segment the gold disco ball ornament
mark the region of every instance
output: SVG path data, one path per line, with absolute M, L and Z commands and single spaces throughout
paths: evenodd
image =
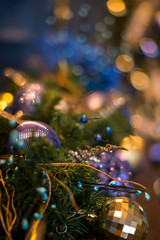
M 107 217 L 103 225 L 103 229 L 107 231 L 109 239 L 114 240 L 125 240 L 123 239 L 132 240 L 144 240 L 146 237 L 148 230 L 148 222 L 147 217 L 143 209 L 137 202 L 130 198 L 126 197 L 117 197 L 110 199 L 107 203 L 106 208 L 107 206 L 108 213 Z

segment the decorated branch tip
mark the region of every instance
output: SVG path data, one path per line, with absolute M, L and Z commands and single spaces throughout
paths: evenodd
M 77 148 L 77 151 L 74 151 L 70 150 L 68 154 L 68 155 L 72 160 L 77 159 L 79 161 L 84 161 L 89 160 L 87 159 L 96 155 L 100 155 L 102 153 L 107 152 L 111 152 L 117 150 L 122 150 L 129 151 L 126 148 L 119 146 L 108 144 L 107 143 L 105 147 L 101 146 L 97 146 L 94 148 L 92 148 L 88 146 L 87 145 L 87 149 L 81 150 L 83 149 Z

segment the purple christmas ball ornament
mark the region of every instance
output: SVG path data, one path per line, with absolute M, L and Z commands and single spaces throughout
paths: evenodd
M 35 106 L 35 104 L 40 104 L 42 95 L 43 95 L 45 91 L 43 86 L 41 84 L 37 83 L 33 83 L 31 84 L 30 84 L 25 87 L 24 87 L 18 91 L 14 98 L 12 107 L 13 113 L 15 113 L 20 110 L 23 111 L 24 114 L 32 113 L 36 111 Z
M 29 138 L 33 136 L 37 139 L 37 138 L 42 137 L 46 137 L 50 142 L 54 143 L 56 148 L 60 148 L 60 142 L 58 137 L 56 133 L 51 127 L 46 124 L 42 122 L 36 121 L 26 121 L 19 125 L 16 129 L 11 132 L 9 140 L 8 147 L 9 152 L 12 152 L 12 148 L 13 144 L 16 148 L 18 148 L 18 144 L 16 143 L 23 143 L 23 147 L 26 148 L 28 144 L 27 143 Z M 16 139 L 11 136 L 13 135 L 12 132 L 15 131 L 18 133 Z M 14 143 L 13 141 L 12 139 L 14 139 Z
M 89 165 L 94 167 L 108 174 L 112 177 L 113 177 L 118 180 L 117 181 L 116 185 L 119 186 L 123 185 L 124 184 L 118 181 L 119 180 L 129 180 L 130 178 L 131 173 L 130 170 L 130 166 L 128 162 L 123 160 L 122 162 L 121 158 L 121 155 L 117 152 L 113 152 L 111 153 L 103 153 L 99 156 L 95 157 L 97 158 L 93 160 L 92 158 L 88 161 L 87 162 Z M 98 183 L 103 184 L 108 184 L 114 179 L 112 179 L 101 173 L 99 173 L 98 176 Z M 106 191 L 108 192 L 104 191 L 104 195 L 106 193 L 113 197 L 114 196 L 119 196 L 119 194 L 122 196 L 127 194 L 125 192 L 121 192 L 114 190 L 110 190 Z M 132 187 L 130 186 L 132 185 L 128 184 L 129 187 Z

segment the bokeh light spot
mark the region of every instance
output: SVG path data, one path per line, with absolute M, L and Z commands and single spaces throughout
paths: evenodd
M 119 70 L 123 72 L 129 72 L 133 69 L 134 65 L 134 60 L 131 56 L 126 54 L 121 54 L 123 55 L 119 55 L 116 60 L 116 65 Z
M 107 6 L 110 13 L 116 16 L 123 16 L 125 14 L 126 10 L 126 6 L 124 2 L 125 1 L 119 0 L 111 0 L 107 1 Z
M 7 106 L 7 105 L 6 101 L 2 100 L 0 102 L 0 110 L 4 110 Z
M 138 70 L 133 71 L 130 75 L 130 81 L 133 86 L 134 87 L 138 90 L 140 91 L 144 91 L 145 90 L 149 87 L 150 83 L 150 81 L 148 76 L 145 72 Z
M 10 104 L 13 100 L 13 95 L 10 93 L 4 93 L 2 96 L 2 101 L 4 101 L 8 104 Z
M 148 57 L 153 58 L 157 57 L 159 54 L 159 50 L 157 45 L 155 41 L 150 38 L 142 38 L 140 42 L 140 44 L 139 44 L 141 49 L 145 56 L 146 55 Z

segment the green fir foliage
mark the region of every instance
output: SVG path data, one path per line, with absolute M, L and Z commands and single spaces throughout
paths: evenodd
M 103 192 L 99 191 L 95 192 L 93 187 L 84 187 L 83 182 L 96 182 L 97 178 L 97 173 L 89 168 L 82 166 L 53 166 L 52 163 L 62 163 L 73 162 L 68 156 L 68 150 L 76 150 L 78 147 L 85 150 L 86 146 L 94 147 L 98 145 L 104 146 L 107 143 L 120 145 L 122 138 L 130 133 L 130 127 L 124 116 L 118 111 L 107 119 L 90 120 L 87 124 L 83 124 L 79 121 L 82 114 L 74 114 L 74 108 L 65 113 L 57 110 L 57 106 L 61 98 L 57 92 L 48 90 L 43 97 L 41 104 L 36 106 L 36 110 L 35 114 L 30 114 L 24 117 L 25 120 L 32 120 L 44 122 L 51 126 L 56 131 L 61 143 L 61 149 L 56 149 L 53 143 L 49 142 L 46 138 L 42 138 L 36 139 L 32 138 L 29 140 L 27 149 L 23 149 L 19 152 L 15 153 L 15 162 L 12 166 L 8 161 L 6 165 L 1 166 L 3 178 L 6 182 L 6 187 L 8 183 L 13 186 L 15 190 L 14 202 L 17 213 L 17 219 L 12 232 L 13 239 L 25 239 L 26 231 L 21 229 L 22 218 L 27 218 L 30 224 L 32 222 L 34 213 L 40 211 L 44 206 L 46 202 L 42 200 L 42 195 L 36 191 L 36 188 L 43 187 L 47 189 L 47 196 L 49 183 L 45 172 L 48 174 L 51 185 L 51 198 L 44 215 L 44 219 L 47 223 L 46 240 L 52 239 L 59 240 L 87 239 L 87 236 L 98 235 L 97 239 L 106 234 L 102 228 L 102 224 L 105 222 L 106 211 L 105 207 L 108 197 L 104 197 Z M 7 145 L 9 134 L 11 130 L 6 119 L 0 119 L 0 123 L 1 127 L 0 132 L 0 154 L 7 154 Z M 71 200 L 67 191 L 60 183 L 56 181 L 55 177 L 65 184 L 71 191 L 74 197 L 77 206 L 86 213 L 78 214 L 73 206 Z M 93 136 L 98 133 L 102 135 L 103 141 L 96 143 Z M 2 201 L 5 206 L 8 203 L 1 183 L 2 193 Z M 113 133 L 108 136 L 105 132 L 107 125 L 113 129 Z M 5 234 L 1 225 L 0 230 L 1 234 L 0 239 L 5 239 Z M 77 186 L 78 182 L 82 183 L 82 189 Z M 66 230 L 64 234 L 57 233 L 62 232 Z M 90 214 L 96 217 L 89 217 Z M 5 216 L 5 211 L 2 212 Z M 57 206 L 54 208 L 51 206 Z

